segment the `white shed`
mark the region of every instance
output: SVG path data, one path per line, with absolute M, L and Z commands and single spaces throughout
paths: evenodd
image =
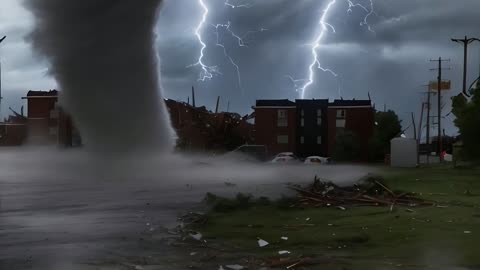
M 415 139 L 401 138 L 395 138 L 391 140 L 391 167 L 403 167 L 412 168 L 417 166 L 417 142 Z

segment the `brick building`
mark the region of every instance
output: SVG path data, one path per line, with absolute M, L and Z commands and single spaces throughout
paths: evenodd
M 297 154 L 304 157 L 313 155 L 324 156 L 328 156 L 328 131 L 329 129 L 327 120 L 328 120 L 327 114 L 328 110 L 328 100 L 296 100 L 297 114 Z
M 374 135 L 374 109 L 369 100 L 335 100 L 331 103 L 327 100 L 298 100 L 294 102 L 287 100 L 257 100 L 255 108 L 255 144 L 265 145 L 272 156 L 280 152 L 293 152 L 302 157 L 314 155 L 325 156 L 334 156 L 337 136 L 346 131 L 350 131 L 355 134 L 359 141 L 362 153 L 362 160 L 367 160 L 369 140 Z
M 55 144 L 63 146 L 71 146 L 79 144 L 79 135 L 72 122 L 71 117 L 62 110 L 58 105 L 58 90 L 51 90 L 49 91 L 29 91 L 26 97 L 21 98 L 27 100 L 27 106 L 28 110 L 26 123 L 27 127 L 27 143 L 36 145 Z
M 255 144 L 261 145 L 265 145 L 270 154 L 273 154 L 281 152 L 296 152 L 297 146 L 297 139 L 296 135 L 297 127 L 297 108 L 294 102 L 287 100 L 257 100 L 255 108 Z
M 25 142 L 26 138 L 27 130 L 26 131 L 27 125 L 27 119 L 23 113 L 23 106 L 20 113 L 16 112 L 10 108 L 14 115 L 11 115 L 0 124 L 0 146 L 17 146 L 21 145 Z
M 172 125 L 178 135 L 177 146 L 181 150 L 214 151 L 219 151 L 221 152 L 235 149 L 239 146 L 248 143 L 252 143 L 253 125 L 248 122 L 248 117 L 242 117 L 238 114 L 225 112 L 215 113 L 209 111 L 204 107 L 195 107 L 187 103 L 166 99 L 166 104 L 169 112 Z
M 372 138 L 374 134 L 375 112 L 370 100 L 335 100 L 328 105 L 328 155 L 333 156 L 335 150 L 336 140 L 337 136 L 346 131 L 350 131 L 354 133 L 359 141 L 360 145 L 361 157 L 362 160 L 368 160 L 368 148 L 370 139 Z

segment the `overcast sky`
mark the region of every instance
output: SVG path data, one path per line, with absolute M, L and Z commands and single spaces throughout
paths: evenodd
M 319 19 L 329 0 L 229 0 L 233 4 L 249 4 L 250 8 L 232 8 L 226 5 L 224 0 L 204 0 L 210 10 L 205 27 L 200 30 L 206 45 L 204 63 L 210 66 L 217 66 L 220 74 L 204 82 L 198 80 L 201 70 L 200 66 L 188 66 L 198 61 L 201 45 L 193 34 L 204 13 L 197 0 L 165 0 L 157 28 L 158 40 L 157 46 L 161 60 L 161 73 L 163 90 L 166 97 L 186 101 L 192 85 L 196 87 L 197 105 L 205 105 L 213 110 L 217 95 L 222 97 L 222 109 L 226 109 L 226 103 L 230 101 L 230 110 L 248 114 L 256 99 L 298 98 L 299 94 L 287 75 L 299 80 L 308 78 L 308 67 L 312 60 L 311 45 L 320 32 Z M 463 52 L 461 46 L 450 41 L 451 37 L 480 36 L 479 0 L 373 0 L 375 13 L 367 19 L 374 33 L 370 32 L 367 26 L 361 24 L 368 12 L 357 6 L 349 13 L 347 0 L 337 0 L 326 18 L 336 31 L 329 30 L 317 52 L 322 66 L 334 70 L 338 77 L 316 69 L 314 79 L 315 83 L 307 89 L 306 98 L 349 98 L 366 99 L 369 91 L 378 108 L 386 107 L 395 110 L 406 122 L 412 110 L 418 115 L 423 97 L 421 86 L 436 78 L 436 73 L 428 69 L 436 67 L 429 59 L 441 57 L 452 60 L 444 65 L 452 69 L 444 72 L 446 78 L 452 80 L 453 89 L 447 96 L 460 92 Z M 0 46 L 0 53 L 2 64 L 2 85 L 5 104 L 19 109 L 22 103 L 20 99 L 29 89 L 46 90 L 57 87 L 55 81 L 47 75 L 48 64 L 33 55 L 26 37 L 32 27 L 32 17 L 22 8 L 20 0 L 2 0 L 0 6 L 0 36 L 7 35 L 7 39 Z M 229 23 L 232 31 L 241 36 L 253 31 L 244 38 L 247 46 L 239 47 L 238 41 L 223 28 L 219 28 L 219 38 L 232 60 L 238 65 L 242 79 L 239 85 L 236 70 L 217 43 L 214 25 Z M 480 43 L 471 45 L 470 70 L 470 81 L 479 75 Z M 351 0 L 369 8 L 369 0 Z M 445 97 L 445 114 L 449 112 L 449 97 Z M 451 124 L 447 124 L 448 130 L 454 132 Z M 4 104 L 2 112 L 6 112 Z

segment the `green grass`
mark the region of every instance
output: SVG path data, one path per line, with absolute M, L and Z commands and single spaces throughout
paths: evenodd
M 252 206 L 235 208 L 230 211 L 211 211 L 207 225 L 198 228 L 208 240 L 219 242 L 241 254 L 245 253 L 264 258 L 276 256 L 279 250 L 289 250 L 294 255 L 311 255 L 322 260 L 321 264 L 317 265 L 318 269 L 397 269 L 401 265 L 410 269 L 441 268 L 448 266 L 461 266 L 471 269 L 480 268 L 480 259 L 478 248 L 480 240 L 480 171 L 470 170 L 457 170 L 440 167 L 437 168 L 404 170 L 386 170 L 382 173 L 390 187 L 394 189 L 416 192 L 421 197 L 438 201 L 449 206 L 445 208 L 430 207 L 414 208 L 412 213 L 405 208 L 397 208 L 392 212 L 386 208 L 365 207 L 349 208 L 345 211 L 325 208 L 289 209 L 280 208 L 277 204 L 267 204 L 253 203 Z M 271 244 L 264 248 L 258 248 L 257 237 L 267 241 Z M 290 237 L 288 241 L 280 240 L 282 236 Z M 471 231 L 470 235 L 464 232 Z

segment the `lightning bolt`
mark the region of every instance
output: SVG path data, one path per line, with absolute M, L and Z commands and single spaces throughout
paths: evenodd
M 203 10 L 202 18 L 200 22 L 196 28 L 194 33 L 198 40 L 201 45 L 200 55 L 197 62 L 187 67 L 197 66 L 201 66 L 201 70 L 199 80 L 201 81 L 205 81 L 213 78 L 214 75 L 218 75 L 222 74 L 219 71 L 218 66 L 210 66 L 206 65 L 203 61 L 205 54 L 204 52 L 207 47 L 206 43 L 203 41 L 202 32 L 203 28 L 206 23 L 209 12 L 209 10 L 207 6 L 203 0 L 198 0 L 199 4 Z
M 233 32 L 230 27 L 231 25 L 229 21 L 227 24 L 223 24 L 211 25 L 217 30 L 215 31 L 216 35 L 216 46 L 220 47 L 223 49 L 224 55 L 230 62 L 235 69 L 237 74 L 238 84 L 240 88 L 241 89 L 242 89 L 242 85 L 241 74 L 240 69 L 238 65 L 228 53 L 226 48 L 225 45 L 220 42 L 219 32 L 219 28 L 223 28 L 228 32 L 232 35 L 231 36 L 237 39 L 239 48 L 240 47 L 245 47 L 247 46 L 244 42 L 242 38 Z
M 324 68 L 321 64 L 319 58 L 318 51 L 325 36 L 329 30 L 334 33 L 336 32 L 334 26 L 327 22 L 329 14 L 337 2 L 337 0 L 330 0 L 325 8 L 322 13 L 319 24 L 320 26 L 320 30 L 318 35 L 311 45 L 312 62 L 309 66 L 309 75 L 308 79 L 304 80 L 305 82 L 302 87 L 297 87 L 297 82 L 301 81 L 303 80 L 295 80 L 289 75 L 290 79 L 294 84 L 297 92 L 300 92 L 300 96 L 303 100 L 305 97 L 305 93 L 310 86 L 314 83 L 315 71 L 315 66 L 322 71 L 329 73 L 333 76 L 338 78 L 340 76 L 332 70 L 328 68 Z M 375 13 L 373 0 L 369 0 L 370 5 L 370 9 L 359 3 L 355 3 L 350 0 L 346 0 L 348 4 L 348 13 L 353 12 L 353 8 L 356 7 L 363 9 L 367 14 L 359 25 L 366 26 L 370 32 L 375 33 L 368 22 L 369 17 Z
M 204 0 L 198 0 L 199 6 L 201 6 L 203 13 L 202 18 L 195 30 L 195 35 L 201 47 L 199 57 L 196 63 L 190 65 L 187 67 L 200 66 L 201 69 L 199 81 L 204 81 L 212 79 L 216 75 L 222 75 L 218 66 L 207 66 L 204 61 L 207 45 L 202 36 L 203 29 L 207 23 L 209 13 L 209 9 Z M 239 47 L 249 47 L 245 41 L 245 38 L 251 34 L 266 31 L 269 29 L 262 28 L 254 31 L 249 31 L 242 36 L 234 32 L 231 28 L 231 23 L 230 21 L 225 24 L 208 24 L 214 28 L 214 32 L 216 36 L 216 42 L 215 46 L 222 48 L 223 53 L 225 57 L 235 69 L 238 81 L 239 88 L 243 90 L 242 85 L 241 73 L 239 66 L 229 54 L 225 45 L 220 42 L 220 29 L 229 34 L 232 38 L 236 40 Z M 246 5 L 244 0 L 240 5 L 235 5 L 226 0 L 225 5 L 232 8 L 249 8 L 253 6 L 252 2 Z
M 225 2 L 225 6 L 232 8 L 232 9 L 237 8 L 250 8 L 254 6 L 254 4 L 250 2 L 245 1 L 241 1 L 239 5 L 238 3 L 237 5 L 231 3 L 230 0 L 226 0 Z
M 373 30 L 368 22 L 369 17 L 374 14 L 376 14 L 374 9 L 374 5 L 373 0 L 369 0 L 370 8 L 370 9 L 359 3 L 354 3 L 350 0 L 347 0 L 349 6 L 347 12 L 349 13 L 353 12 L 353 8 L 356 7 L 358 7 L 362 9 L 367 13 L 362 22 L 360 22 L 360 25 L 363 26 L 367 26 L 367 29 L 371 32 L 375 34 L 376 32 Z
M 319 58 L 317 50 L 321 45 L 323 39 L 329 29 L 335 32 L 335 28 L 330 24 L 326 21 L 330 11 L 335 4 L 336 4 L 337 0 L 331 0 L 323 11 L 319 22 L 320 26 L 320 30 L 319 34 L 313 42 L 311 51 L 312 55 L 312 62 L 309 67 L 309 77 L 305 84 L 301 87 L 296 90 L 300 92 L 301 99 L 305 99 L 305 93 L 308 87 L 314 83 L 315 70 L 314 72 L 315 66 L 324 72 L 327 72 L 331 74 L 335 77 L 339 77 L 336 73 L 330 69 L 322 67 Z

